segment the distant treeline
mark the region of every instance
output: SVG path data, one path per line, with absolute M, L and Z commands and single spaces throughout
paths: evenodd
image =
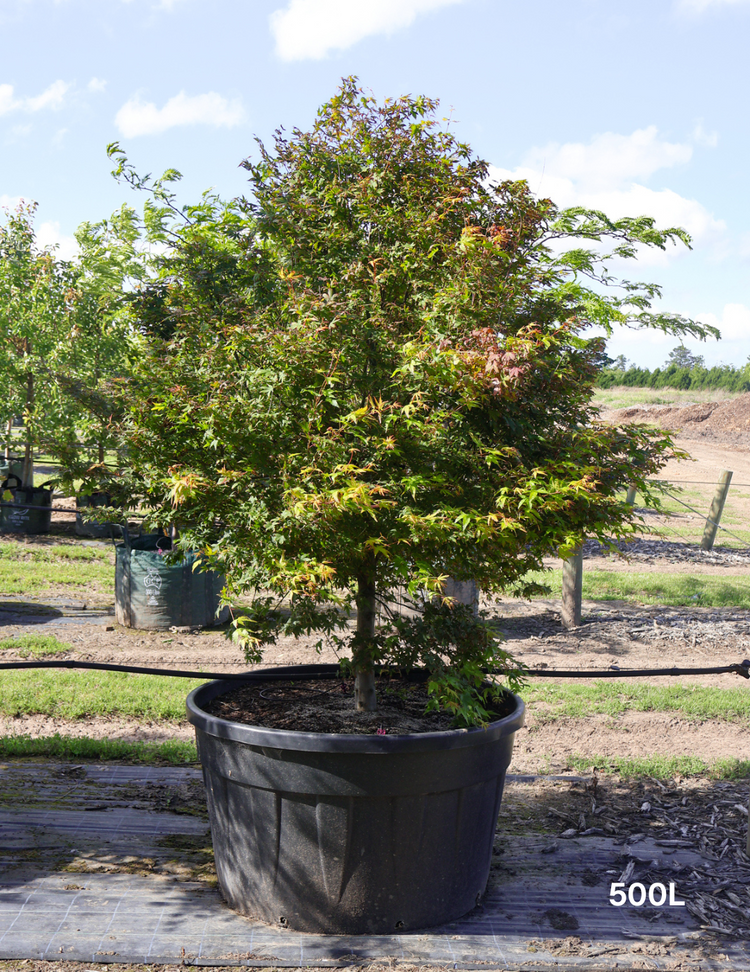
M 723 390 L 731 392 L 750 392 L 750 370 L 746 367 L 738 369 L 725 365 L 717 366 L 707 369 L 703 367 L 681 368 L 671 365 L 662 369 L 657 367 L 654 371 L 633 366 L 625 370 L 606 367 L 600 372 L 598 387 L 607 388 L 622 386 L 659 388 Z

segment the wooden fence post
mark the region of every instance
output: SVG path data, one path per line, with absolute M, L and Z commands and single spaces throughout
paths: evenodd
M 563 560 L 562 577 L 562 623 L 567 630 L 581 625 L 582 580 L 583 567 L 582 558 L 582 549 L 579 545 L 576 550 Z
M 701 544 L 701 549 L 705 551 L 712 550 L 732 478 L 733 472 L 724 469 L 721 473 L 707 519 Z

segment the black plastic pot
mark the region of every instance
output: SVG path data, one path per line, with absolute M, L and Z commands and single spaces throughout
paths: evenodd
M 239 684 L 235 681 L 213 681 L 193 691 L 187 699 L 187 717 L 194 725 L 205 781 L 217 872 L 221 890 L 232 909 L 293 930 L 331 934 L 390 934 L 441 924 L 466 914 L 481 901 L 489 873 L 493 840 L 515 733 L 524 722 L 524 704 L 518 697 L 516 711 L 486 728 L 403 735 L 344 735 L 273 730 L 233 722 L 209 715 L 202 706 Z M 337 673 L 338 665 L 319 665 L 272 669 L 299 677 Z
M 77 535 L 86 537 L 105 538 L 119 537 L 123 534 L 121 528 L 118 524 L 104 523 L 98 523 L 88 520 L 84 520 L 80 512 L 76 512 L 75 531 Z M 112 497 L 107 492 L 96 492 L 89 494 L 76 496 L 76 506 L 77 510 L 103 507 L 112 505 Z
M 132 540 L 126 535 L 126 539 L 116 545 L 115 594 L 115 614 L 117 622 L 125 626 L 141 629 L 162 630 L 175 626 L 209 626 L 222 619 L 218 615 L 223 579 L 214 573 L 194 570 L 195 555 L 188 553 L 180 563 L 170 563 L 164 558 L 171 548 L 170 538 L 157 534 L 145 535 Z
M 0 496 L 8 490 L 12 493 L 12 505 L 8 505 L 6 500 L 1 500 L 4 505 L 0 506 L 0 533 L 20 533 L 32 535 L 48 533 L 50 529 L 53 489 L 46 488 L 46 484 L 39 487 L 22 487 L 20 478 L 11 474 L 0 485 Z M 15 486 L 10 485 L 11 481 L 16 482 Z

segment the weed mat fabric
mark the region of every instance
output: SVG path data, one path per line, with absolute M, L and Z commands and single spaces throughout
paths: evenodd
M 446 927 L 384 936 L 323 936 L 294 933 L 233 914 L 223 903 L 216 887 L 200 772 L 194 768 L 9 761 L 1 767 L 0 959 L 100 963 L 288 966 L 347 966 L 363 963 L 540 969 L 561 966 L 578 969 L 672 967 L 683 969 L 733 969 L 750 967 L 750 943 L 745 935 L 746 907 L 740 921 L 729 891 L 744 903 L 750 886 L 750 863 L 744 855 L 743 815 L 733 807 L 746 796 L 746 783 L 624 781 L 619 779 L 512 777 L 508 779 L 487 893 L 481 907 Z M 608 900 L 610 882 L 625 875 L 629 881 L 674 883 L 685 908 L 613 908 Z

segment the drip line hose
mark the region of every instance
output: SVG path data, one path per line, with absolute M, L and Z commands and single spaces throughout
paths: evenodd
M 137 674 L 149 674 L 172 677 L 253 681 L 264 682 L 276 680 L 289 680 L 294 678 L 294 674 L 287 671 L 275 673 L 271 672 L 220 673 L 163 669 L 68 660 L 24 662 L 0 662 L 0 670 L 58 668 L 110 671 Z M 742 662 L 724 666 L 693 668 L 634 669 L 584 670 L 563 671 L 540 669 L 529 670 L 524 674 L 530 677 L 599 678 L 620 678 L 650 676 L 673 676 L 733 673 L 750 680 L 750 659 Z M 330 672 L 303 672 L 297 678 L 312 679 L 330 678 Z M 491 669 L 484 672 L 489 675 L 505 675 L 505 670 Z

